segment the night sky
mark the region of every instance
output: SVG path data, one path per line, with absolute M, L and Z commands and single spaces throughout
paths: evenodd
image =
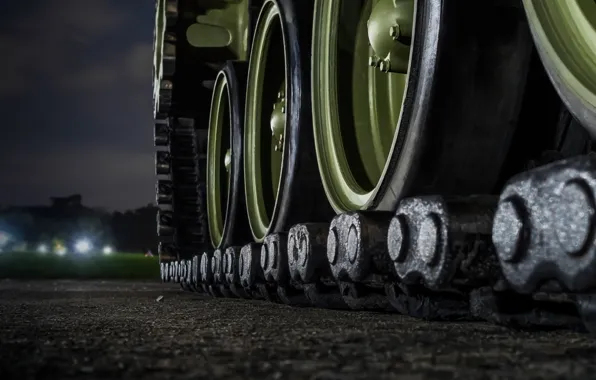
M 0 138 L 0 205 L 49 204 L 49 197 L 80 193 L 86 206 L 123 210 L 142 206 L 154 201 L 154 182 L 152 107 L 152 48 L 154 17 L 154 0 L 29 0 L 25 1 L 0 1 L 0 120 L 2 124 Z

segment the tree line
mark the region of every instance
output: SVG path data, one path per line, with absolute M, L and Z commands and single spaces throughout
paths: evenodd
M 0 209 L 0 232 L 30 246 L 56 239 L 67 241 L 83 237 L 87 237 L 101 244 L 110 245 L 119 252 L 145 252 L 149 250 L 156 253 L 158 241 L 156 234 L 156 228 L 157 206 L 150 204 L 133 210 L 111 212 L 98 208 L 84 207 L 81 195 L 76 194 L 66 197 L 50 197 L 50 206 L 5 207 Z

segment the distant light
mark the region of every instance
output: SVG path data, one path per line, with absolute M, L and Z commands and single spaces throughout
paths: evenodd
M 82 239 L 78 241 L 77 241 L 75 245 L 75 250 L 79 253 L 88 253 L 92 248 L 92 246 L 90 242 L 86 239 Z
M 44 254 L 48 252 L 48 246 L 44 244 L 40 244 L 37 249 L 38 252 L 40 253 L 44 253 Z
M 103 254 L 108 255 L 112 254 L 113 252 L 113 251 L 112 247 L 108 246 L 105 246 L 103 249 Z
M 10 239 L 10 235 L 8 233 L 4 231 L 0 231 L 0 246 L 3 246 L 7 244 Z
M 66 247 L 62 246 L 56 248 L 55 253 L 60 256 L 66 255 L 67 251 Z

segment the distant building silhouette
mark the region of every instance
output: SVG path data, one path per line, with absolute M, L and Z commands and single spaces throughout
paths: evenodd
M 70 196 L 64 197 L 50 197 L 51 202 L 51 206 L 55 208 L 78 208 L 82 207 L 82 196 L 79 194 L 75 194 Z

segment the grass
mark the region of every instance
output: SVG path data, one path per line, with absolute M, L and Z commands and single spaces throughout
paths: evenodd
M 0 254 L 0 279 L 135 279 L 158 280 L 160 276 L 158 257 L 146 257 L 142 254 L 115 253 L 111 255 L 94 255 L 90 256 L 72 255 L 58 256 L 54 254 L 44 254 L 25 252 L 7 252 Z

